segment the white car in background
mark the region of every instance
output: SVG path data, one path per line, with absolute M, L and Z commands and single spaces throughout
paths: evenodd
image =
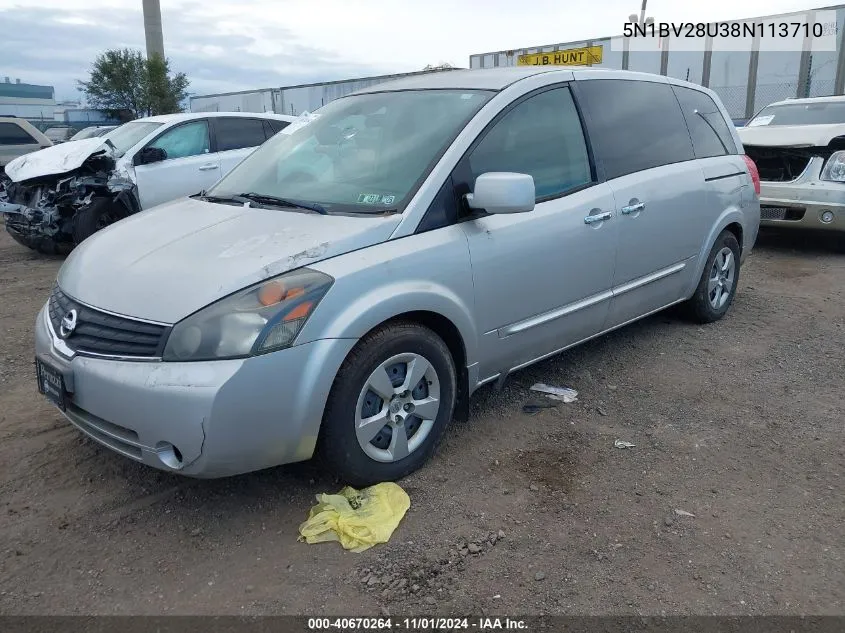
M 65 253 L 98 230 L 122 218 L 174 199 L 198 193 L 213 185 L 267 139 L 279 132 L 297 117 L 267 113 L 211 112 L 207 113 L 185 113 L 144 118 L 121 125 L 105 135 L 58 145 L 14 159 L 6 166 L 8 201 L 0 204 L 7 230 L 16 241 L 43 253 Z

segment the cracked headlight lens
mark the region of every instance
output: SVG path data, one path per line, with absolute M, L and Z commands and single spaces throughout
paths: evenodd
M 839 182 L 845 182 L 845 151 L 837 151 L 830 156 L 826 162 L 820 176 L 820 180 Z
M 262 282 L 228 296 L 200 310 L 175 325 L 168 338 L 163 355 L 165 361 L 193 361 L 238 358 L 270 352 L 290 346 L 319 302 L 331 286 L 334 280 L 329 276 L 305 267 Z

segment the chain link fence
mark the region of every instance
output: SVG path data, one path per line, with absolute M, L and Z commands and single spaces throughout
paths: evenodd
M 739 86 L 711 86 L 711 89 L 718 95 L 728 111 L 729 115 L 734 119 L 745 118 L 746 103 L 747 95 L 747 85 Z

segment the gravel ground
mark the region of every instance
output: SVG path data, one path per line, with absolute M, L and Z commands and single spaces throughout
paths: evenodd
M 427 467 L 402 482 L 413 503 L 391 542 L 360 554 L 344 552 L 337 544 L 305 545 L 295 539 L 316 493 L 339 490 L 340 484 L 307 463 L 225 480 L 201 481 L 178 478 L 140 466 L 85 439 L 37 394 L 34 377 L 32 324 L 62 261 L 38 256 L 17 245 L 0 233 L 0 614 L 348 614 L 845 614 L 845 519 L 843 422 L 845 418 L 845 311 L 843 307 L 845 256 L 834 244 L 817 245 L 811 238 L 763 235 L 743 271 L 737 301 L 723 322 L 702 327 L 685 323 L 671 313 L 660 314 L 514 375 L 500 393 L 487 386 L 476 395 L 469 422 L 453 425 L 437 456 Z M 527 415 L 521 408 L 536 399 L 528 389 L 536 380 L 579 390 L 579 401 Z M 613 447 L 617 438 L 636 445 L 624 451 Z

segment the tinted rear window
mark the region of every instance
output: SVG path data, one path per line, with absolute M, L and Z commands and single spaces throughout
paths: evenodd
M 38 143 L 35 139 L 19 126 L 13 123 L 0 123 L 0 145 L 25 145 Z
M 720 110 L 710 96 L 698 90 L 677 86 L 672 86 L 678 99 L 688 127 L 693 144 L 694 153 L 697 158 L 711 157 L 737 153 L 736 146 L 727 124 Z
M 266 140 L 266 136 L 262 120 L 258 119 L 238 118 L 220 118 L 215 121 L 217 145 L 217 151 L 226 151 L 259 146 Z
M 278 120 L 274 120 L 266 120 L 266 123 L 271 127 L 273 135 L 274 134 L 279 132 L 289 125 L 289 122 L 285 121 Z
M 608 180 L 658 166 L 690 160 L 695 157 L 684 117 L 670 85 L 653 82 L 610 79 L 582 81 L 578 83 L 590 121 L 588 128 L 597 159 L 603 163 Z

